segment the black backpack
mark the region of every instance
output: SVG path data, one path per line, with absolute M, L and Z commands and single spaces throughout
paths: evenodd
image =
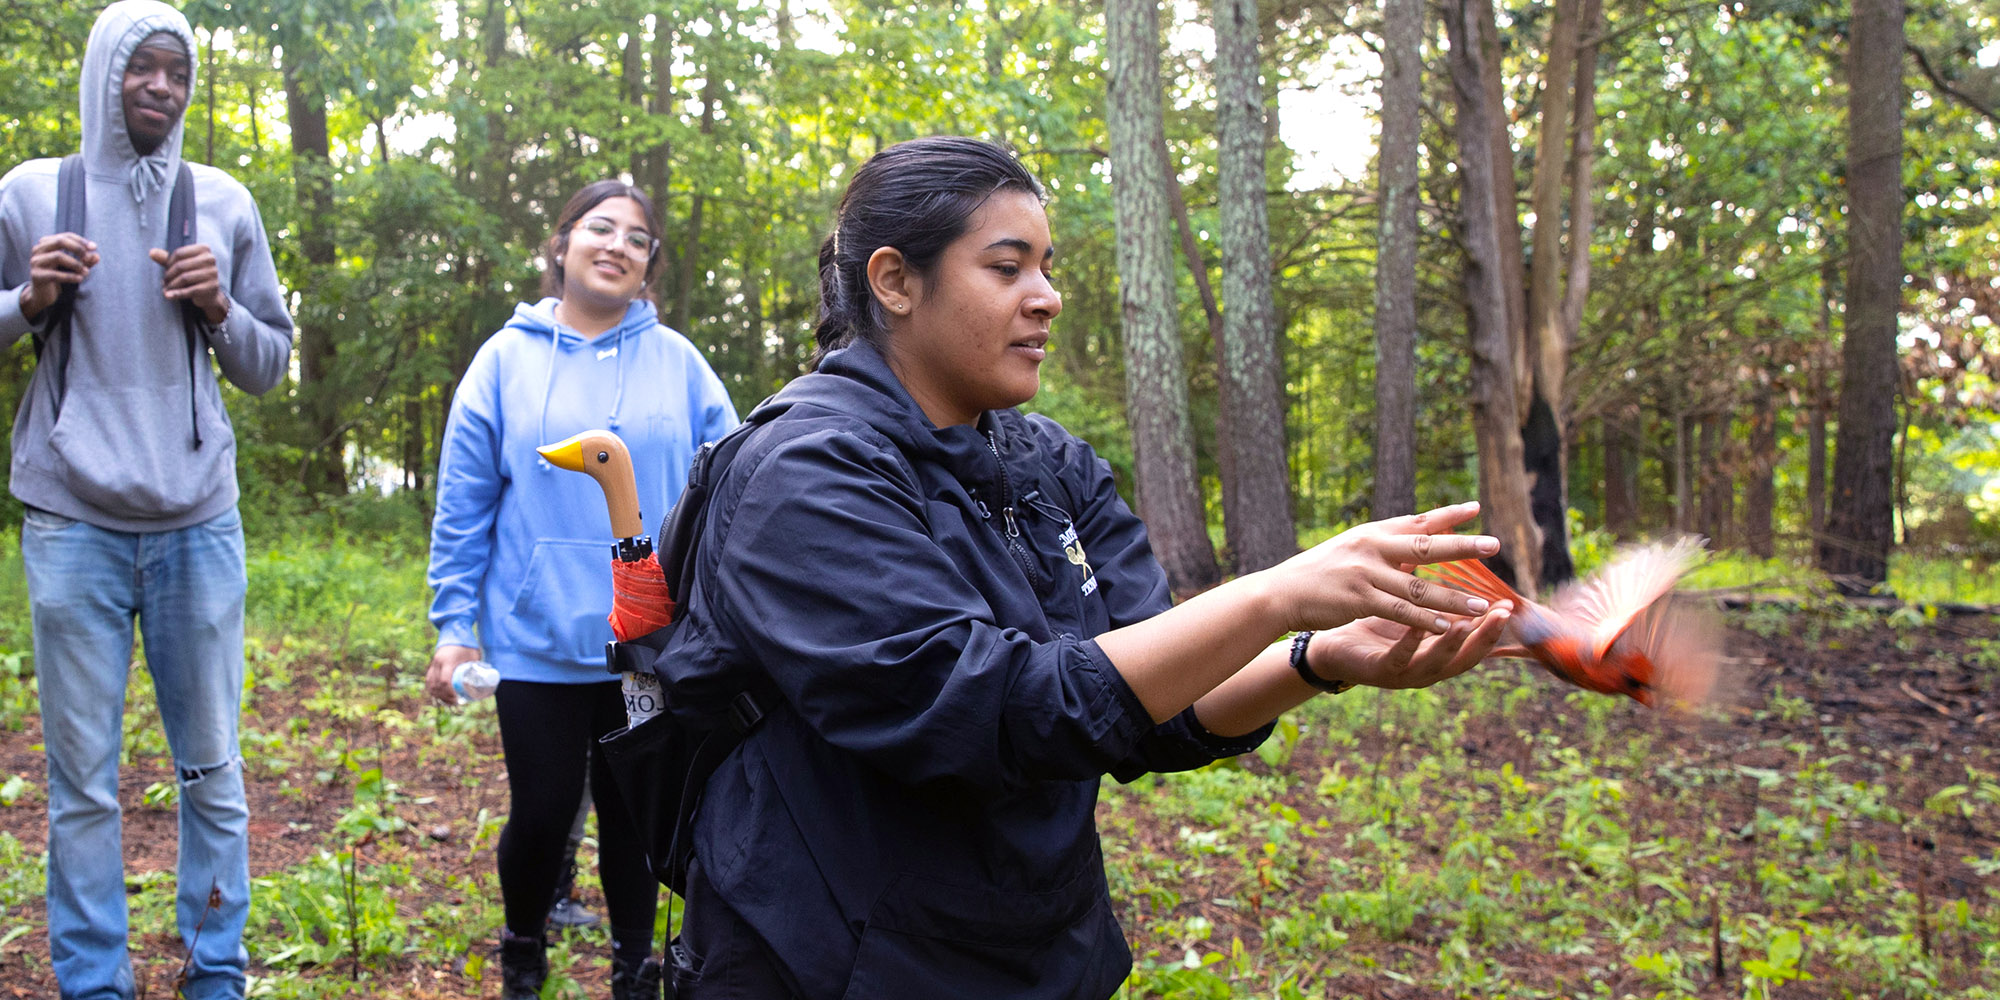
M 48 381 L 52 395 L 51 424 L 59 413 L 66 393 L 66 377 L 78 285 L 62 284 L 56 302 L 45 311 L 33 330 L 33 342 L 37 363 L 53 365 Z M 55 231 L 83 234 L 87 202 L 85 170 L 81 154 L 72 154 L 63 158 L 58 173 Z M 181 161 L 170 198 L 165 248 L 170 254 L 195 242 L 197 216 L 191 167 Z M 191 301 L 182 301 L 180 312 L 189 355 L 192 448 L 197 451 L 202 445 L 196 413 L 197 384 L 196 367 L 206 354 L 202 332 L 209 327 L 204 316 Z
M 665 711 L 644 722 L 606 734 L 600 741 L 614 780 L 638 828 L 654 876 L 675 892 L 685 895 L 687 863 L 693 850 L 690 829 L 709 776 L 761 721 L 768 694 L 748 689 L 738 693 L 724 713 L 702 729 L 679 724 Z M 744 422 L 718 440 L 704 444 L 693 459 L 685 489 L 659 530 L 659 561 L 676 607 L 685 609 L 694 583 L 698 542 L 706 526 L 713 489 L 751 432 L 784 408 L 759 405 Z M 653 672 L 653 664 L 678 630 L 680 616 L 667 626 L 629 641 L 606 643 L 607 668 L 615 675 L 626 671 Z
M 654 877 L 678 894 L 685 894 L 687 865 L 693 850 L 691 827 L 708 780 L 723 760 L 760 724 L 779 696 L 762 669 L 750 669 L 729 704 L 699 727 L 675 723 L 667 710 L 635 727 L 617 730 L 600 739 L 611 774 L 638 828 Z M 753 432 L 796 405 L 810 404 L 840 413 L 850 405 L 844 377 L 814 373 L 796 379 L 776 395 L 757 405 L 737 428 L 701 448 L 692 461 L 686 487 L 658 532 L 658 557 L 674 603 L 685 610 L 694 586 L 699 542 L 705 530 L 714 488 Z M 632 640 L 606 643 L 607 668 L 615 675 L 631 669 L 650 673 L 682 620 L 678 615 L 671 625 Z M 905 472 L 914 479 L 917 473 L 899 453 Z

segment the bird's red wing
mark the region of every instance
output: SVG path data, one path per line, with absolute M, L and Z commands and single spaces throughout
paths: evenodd
M 1648 675 L 1640 678 L 1651 687 L 1649 704 L 1659 707 L 1674 705 L 1696 706 L 1706 700 L 1716 681 L 1722 654 L 1722 627 L 1715 612 L 1686 599 L 1662 598 L 1645 610 L 1611 648 L 1606 659 L 1611 662 L 1643 661 Z
M 1702 558 L 1702 539 L 1687 535 L 1669 543 L 1657 543 L 1626 549 L 1590 577 L 1565 587 L 1553 600 L 1553 607 L 1587 634 L 1595 655 L 1601 658 L 1632 624 L 1675 586 L 1681 576 Z

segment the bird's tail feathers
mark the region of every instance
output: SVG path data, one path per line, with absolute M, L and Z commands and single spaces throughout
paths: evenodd
M 1519 608 L 1525 605 L 1523 597 L 1476 558 L 1434 564 L 1429 569 L 1448 585 L 1467 593 L 1493 602 L 1511 601 Z

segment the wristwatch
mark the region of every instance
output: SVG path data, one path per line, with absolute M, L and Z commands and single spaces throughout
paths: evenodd
M 1308 630 L 1297 633 L 1292 641 L 1290 652 L 1290 664 L 1304 682 L 1318 690 L 1332 694 L 1340 694 L 1356 686 L 1353 681 L 1330 681 L 1320 676 L 1310 669 L 1307 659 L 1307 649 L 1315 632 Z

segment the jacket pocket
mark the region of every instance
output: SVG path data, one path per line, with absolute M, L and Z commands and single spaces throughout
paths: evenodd
M 537 539 L 504 627 L 511 649 L 551 660 L 602 662 L 605 641 L 613 638 L 606 618 L 610 603 L 609 545 L 595 541 L 576 539 Z
M 1108 908 L 1101 873 L 1089 865 L 1067 885 L 1049 892 L 1031 893 L 943 883 L 906 874 L 896 876 L 881 894 L 864 927 L 854 969 L 844 995 L 849 998 L 952 997 L 1059 998 L 1109 996 L 1129 970 L 1130 953 Z
M 234 485 L 235 446 L 231 430 L 216 401 L 205 399 L 197 411 L 203 446 L 193 447 L 193 428 L 182 415 L 187 412 L 187 390 L 184 384 L 119 387 L 74 387 L 65 397 L 48 441 L 58 474 L 71 494 L 98 511 L 127 520 L 152 520 L 180 515 Z

